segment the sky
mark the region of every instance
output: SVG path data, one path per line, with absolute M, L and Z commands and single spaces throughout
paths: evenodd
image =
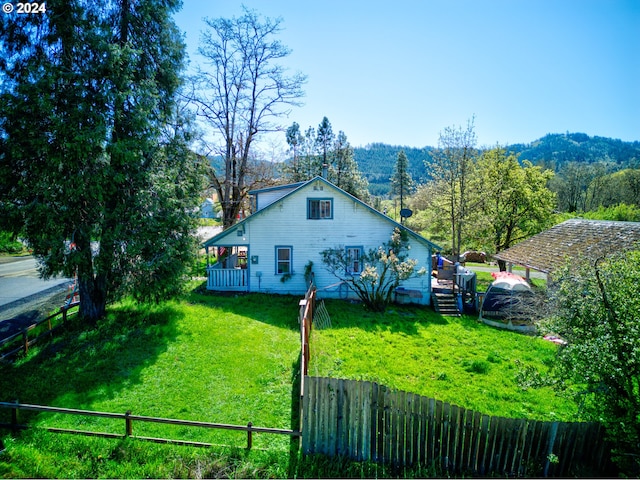
M 293 51 L 282 63 L 291 72 L 301 72 L 308 77 L 302 106 L 293 108 L 289 116 L 281 121 L 286 127 L 297 121 L 302 131 L 318 125 L 326 115 L 335 133 L 343 130 L 352 146 L 380 143 L 412 147 L 437 146 L 439 134 L 447 127 L 465 126 L 473 118 L 479 147 L 531 142 L 549 133 L 577 132 L 629 141 L 640 141 L 640 0 L 240 0 L 183 0 L 183 8 L 174 19 L 185 35 L 191 66 L 204 61 L 196 52 L 204 25 L 203 17 L 228 18 L 241 16 L 243 5 L 261 15 L 282 20 L 279 40 Z

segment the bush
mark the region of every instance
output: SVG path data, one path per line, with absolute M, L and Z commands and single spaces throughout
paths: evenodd
M 7 253 L 14 254 L 21 253 L 24 249 L 24 245 L 8 232 L 0 232 L 0 253 Z

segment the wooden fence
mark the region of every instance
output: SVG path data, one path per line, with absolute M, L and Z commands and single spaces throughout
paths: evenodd
M 215 445 L 209 443 L 133 435 L 133 422 L 159 423 L 209 429 L 216 429 L 242 431 L 247 432 L 247 449 L 251 449 L 253 444 L 253 433 L 260 433 L 284 435 L 295 437 L 300 437 L 300 432 L 286 429 L 255 427 L 250 421 L 246 426 L 173 419 L 135 415 L 128 410 L 125 414 L 83 410 L 27 404 L 21 404 L 17 402 L 0 402 L 0 408 L 11 409 L 11 422 L 0 424 L 0 427 L 8 428 L 15 432 L 30 427 L 19 423 L 19 411 L 23 410 L 75 415 L 77 416 L 119 419 L 123 421 L 123 433 L 115 433 L 45 427 L 43 429 L 56 433 L 66 433 L 109 438 L 121 438 L 130 437 L 135 439 L 157 443 L 166 443 L 200 447 L 210 447 Z
M 302 416 L 302 450 L 304 454 L 320 453 L 329 456 L 343 455 L 359 461 L 367 460 L 386 463 L 397 467 L 421 465 L 428 468 L 433 467 L 439 472 L 457 475 L 564 476 L 572 474 L 602 472 L 610 468 L 608 448 L 603 439 L 603 427 L 594 423 L 548 422 L 492 417 L 419 395 L 389 389 L 376 383 L 307 376 L 304 381 Z
M 80 302 L 78 301 L 60 308 L 59 311 L 45 318 L 39 320 L 23 328 L 18 332 L 4 339 L 0 340 L 0 360 L 15 355 L 21 351 L 28 352 L 29 348 L 40 340 L 45 336 L 51 336 L 54 332 L 65 324 L 68 318 L 78 313 Z

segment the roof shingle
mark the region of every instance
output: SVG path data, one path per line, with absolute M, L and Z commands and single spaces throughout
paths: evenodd
M 637 248 L 640 243 L 640 222 L 602 221 L 596 220 L 572 219 L 566 221 L 517 244 L 510 248 L 498 253 L 494 257 L 506 262 L 531 268 L 542 272 L 549 273 L 565 264 L 569 260 L 580 258 L 595 260 L 600 257 L 620 251 Z

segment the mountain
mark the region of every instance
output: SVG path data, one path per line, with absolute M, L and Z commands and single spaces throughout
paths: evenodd
M 521 160 L 529 160 L 535 164 L 543 164 L 550 168 L 559 169 L 564 163 L 573 161 L 582 163 L 609 162 L 616 164 L 622 168 L 639 166 L 640 162 L 640 141 L 626 142 L 616 139 L 595 136 L 591 137 L 583 133 L 567 133 L 565 134 L 549 134 L 529 144 L 516 144 L 508 146 L 508 150 L 519 153 Z
M 505 146 L 506 150 L 520 154 L 520 160 L 528 160 L 535 164 L 558 170 L 567 162 L 577 162 L 592 163 L 604 161 L 616 164 L 619 168 L 640 167 L 640 141 L 627 142 L 616 139 L 595 136 L 591 137 L 583 133 L 568 133 L 564 134 L 549 134 L 528 144 L 516 144 Z M 389 195 L 390 187 L 390 178 L 395 167 L 398 151 L 404 150 L 409 162 L 409 170 L 415 182 L 423 182 L 429 177 L 424 164 L 434 147 L 422 147 L 394 146 L 381 143 L 374 143 L 361 147 L 354 147 L 354 156 L 360 169 L 369 181 L 371 194 L 381 196 Z

